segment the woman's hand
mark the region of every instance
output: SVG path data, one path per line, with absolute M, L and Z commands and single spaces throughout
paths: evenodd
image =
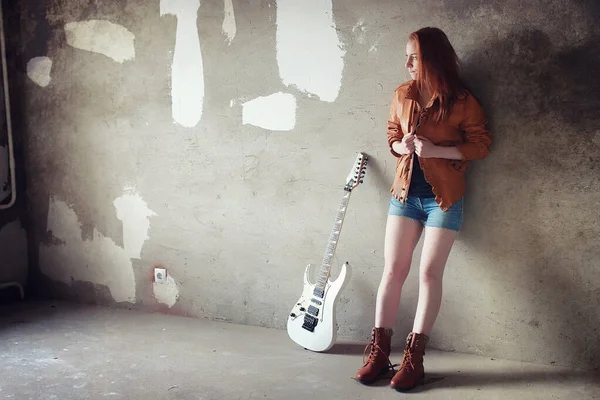
M 412 154 L 415 150 L 415 134 L 410 134 L 408 135 L 404 135 L 402 141 L 397 141 L 392 144 L 393 149 L 396 153 L 401 154 Z
M 426 138 L 421 136 L 416 136 L 414 143 L 414 148 L 416 153 L 419 157 L 426 158 L 432 158 L 439 157 L 438 152 L 438 146 L 435 145 L 430 141 Z

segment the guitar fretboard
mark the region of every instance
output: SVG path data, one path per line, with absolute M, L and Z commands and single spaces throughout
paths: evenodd
M 329 239 L 327 247 L 324 254 L 322 263 L 315 286 L 315 294 L 320 296 L 318 297 L 323 297 L 324 291 L 330 272 L 331 265 L 338 241 L 348 204 L 351 193 L 351 191 L 345 191 L 340 203 L 340 205 Z

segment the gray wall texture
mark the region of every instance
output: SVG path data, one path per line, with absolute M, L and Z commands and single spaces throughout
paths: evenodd
M 440 349 L 588 369 L 600 368 L 599 332 L 600 320 L 599 178 L 600 118 L 600 8 L 596 1 L 365 1 L 314 1 L 295 8 L 289 1 L 202 1 L 122 1 L 113 2 L 49 0 L 10 5 L 11 61 L 18 93 L 21 128 L 25 131 L 31 225 L 30 257 L 38 290 L 50 296 L 284 329 L 289 311 L 301 292 L 303 268 L 309 263 L 319 264 L 337 211 L 344 181 L 359 150 L 372 157 L 364 184 L 353 192 L 336 254 L 334 272 L 347 260 L 355 270 L 338 307 L 341 337 L 367 341 L 374 318 L 375 296 L 382 270 L 384 228 L 395 161 L 386 144 L 386 117 L 393 90 L 408 78 L 403 68 L 405 39 L 410 32 L 426 25 L 444 28 L 463 61 L 465 79 L 486 110 L 494 137 L 490 157 L 474 163 L 469 173 L 464 226 L 447 265 L 443 304 L 430 344 Z M 410 328 L 417 298 L 417 272 L 419 246 L 403 295 L 394 341 L 399 345 Z M 170 275 L 167 284 L 153 283 L 153 267 L 164 266 Z M 203 76 L 204 98 L 184 86 L 199 87 L 198 75 Z M 279 97 L 250 102 L 277 92 Z M 201 67 L 194 53 L 201 47 Z M 183 94 L 171 94 L 183 83 Z M 173 116 L 177 108 L 186 118 Z

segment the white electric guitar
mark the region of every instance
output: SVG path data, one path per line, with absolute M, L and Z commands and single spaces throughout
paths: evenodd
M 362 182 L 365 174 L 368 157 L 360 152 L 357 157 L 356 162 L 346 180 L 344 192 L 323 259 L 316 284 L 311 281 L 311 274 L 314 266 L 310 263 L 306 268 L 304 276 L 304 288 L 301 296 L 289 315 L 287 323 L 287 331 L 290 338 L 299 345 L 311 351 L 322 352 L 331 348 L 335 342 L 337 337 L 336 306 L 340 293 L 350 278 L 352 271 L 348 262 L 344 263 L 335 282 L 330 280 L 331 265 L 352 190 Z

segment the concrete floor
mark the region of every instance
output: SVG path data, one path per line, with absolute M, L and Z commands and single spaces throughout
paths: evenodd
M 430 350 L 426 354 L 427 384 L 408 394 L 394 392 L 384 383 L 368 388 L 350 378 L 360 365 L 364 344 L 338 343 L 329 354 L 318 354 L 303 350 L 290 341 L 284 331 L 186 318 L 52 302 L 21 304 L 0 307 L 0 399 L 144 399 L 291 399 L 527 399 L 567 399 L 571 400 L 600 399 L 600 376 L 550 367 Z M 399 363 L 400 354 L 397 350 L 391 359 Z

